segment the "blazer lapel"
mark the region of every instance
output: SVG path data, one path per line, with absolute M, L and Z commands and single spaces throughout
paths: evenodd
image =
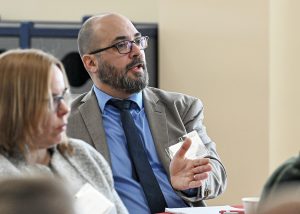
M 79 110 L 81 114 L 88 131 L 88 133 L 90 136 L 92 140 L 93 145 L 99 153 L 100 152 L 103 156 L 109 163 L 111 166 L 111 162 L 107 144 L 105 134 L 104 128 L 103 127 L 102 114 L 99 107 L 95 93 L 91 90 L 82 100 L 83 104 L 79 107 Z
M 169 144 L 169 140 L 167 125 L 167 120 L 165 111 L 165 107 L 160 103 L 158 97 L 150 91 L 146 89 L 144 89 L 143 94 L 143 98 L 145 110 L 149 124 L 153 139 L 158 155 L 167 173 L 169 174 L 169 168 L 170 160 L 167 154 L 166 149 L 168 148 Z

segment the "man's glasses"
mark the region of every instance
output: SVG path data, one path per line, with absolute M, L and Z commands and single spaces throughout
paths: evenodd
M 94 54 L 99 53 L 108 49 L 112 48 L 116 48 L 120 54 L 126 54 L 131 52 L 132 50 L 132 46 L 134 42 L 141 50 L 142 50 L 146 49 L 148 45 L 148 41 L 149 37 L 147 36 L 140 36 L 142 37 L 135 38 L 135 39 L 131 41 L 129 40 L 122 41 L 115 44 L 111 46 L 104 48 L 98 49 L 89 53 L 90 54 Z
M 58 112 L 60 105 L 62 101 L 63 100 L 67 101 L 67 100 L 69 97 L 68 88 L 65 88 L 62 94 L 60 95 L 53 95 L 52 98 L 52 105 L 51 110 L 52 108 L 54 112 Z

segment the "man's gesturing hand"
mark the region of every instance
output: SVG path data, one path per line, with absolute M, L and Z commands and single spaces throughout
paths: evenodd
M 170 171 L 171 183 L 174 189 L 181 190 L 185 190 L 202 186 L 202 181 L 208 178 L 208 174 L 212 169 L 208 158 L 202 158 L 191 160 L 184 157 L 191 144 L 191 138 L 186 138 L 184 142 L 173 158 L 170 164 Z

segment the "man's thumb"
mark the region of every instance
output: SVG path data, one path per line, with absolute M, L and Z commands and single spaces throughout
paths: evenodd
M 186 138 L 180 148 L 176 153 L 174 157 L 177 158 L 184 158 L 184 157 L 186 153 L 190 147 L 192 142 L 190 138 Z

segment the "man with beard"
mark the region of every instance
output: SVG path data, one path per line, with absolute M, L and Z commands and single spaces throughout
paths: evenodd
M 107 160 L 111 164 L 116 189 L 130 213 L 148 213 L 163 212 L 165 207 L 204 206 L 203 200 L 215 197 L 223 192 L 226 186 L 226 172 L 217 154 L 215 144 L 207 135 L 202 123 L 203 117 L 203 105 L 199 99 L 178 93 L 167 92 L 156 88 L 148 87 L 148 75 L 144 51 L 147 47 L 148 36 L 141 35 L 127 18 L 119 14 L 112 13 L 90 17 L 83 25 L 78 36 L 78 46 L 82 61 L 94 84 L 91 91 L 76 98 L 73 102 L 67 130 L 69 136 L 82 139 L 95 147 Z M 190 160 L 184 156 L 192 142 L 187 138 L 171 161 L 166 151 L 170 146 L 177 143 L 179 138 L 195 129 L 209 152 L 209 157 Z M 128 132 L 127 126 L 128 120 L 135 123 Z M 129 103 L 126 110 L 116 103 Z M 147 162 L 141 169 L 139 162 Z M 129 116 L 124 116 L 125 111 L 130 112 Z M 138 153 L 131 150 L 139 148 Z M 131 141 L 135 141 L 133 147 Z M 137 161 L 135 155 L 139 156 Z

